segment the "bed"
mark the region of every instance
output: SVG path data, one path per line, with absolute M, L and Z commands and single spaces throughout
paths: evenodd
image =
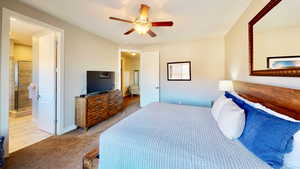
M 99 151 L 100 153 L 100 162 L 99 169 L 242 169 L 271 169 L 271 167 L 250 152 L 238 141 L 233 141 L 228 139 L 222 134 L 212 116 L 209 108 L 188 106 L 160 103 L 154 103 L 149 105 L 128 117 L 104 132 L 100 137 Z M 249 93 L 244 90 L 238 90 L 242 95 L 249 96 Z M 245 85 L 241 88 L 240 83 L 236 83 L 238 89 L 244 89 Z M 253 89 L 249 88 L 250 92 Z

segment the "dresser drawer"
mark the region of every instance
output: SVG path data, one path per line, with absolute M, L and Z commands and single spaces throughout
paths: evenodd
M 105 104 L 105 101 L 106 103 L 108 99 L 108 95 L 106 94 L 102 94 L 104 95 L 92 96 L 88 97 L 87 101 L 87 105 L 88 107 L 91 106 L 89 107 L 96 105 L 100 105 Z
M 77 97 L 77 101 L 78 105 L 76 108 L 76 115 L 78 118 L 78 126 L 86 128 L 88 128 L 110 118 L 113 115 L 117 114 L 123 107 L 123 99 L 121 91 L 117 90 L 114 91 L 97 95 L 93 96 L 89 96 L 82 98 Z

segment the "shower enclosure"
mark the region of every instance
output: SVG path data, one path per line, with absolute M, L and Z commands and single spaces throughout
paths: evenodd
M 31 84 L 32 80 L 32 62 L 30 61 L 17 61 L 15 64 L 14 90 L 14 110 L 17 112 L 31 111 L 32 105 L 32 101 L 29 97 L 29 95 L 28 86 Z

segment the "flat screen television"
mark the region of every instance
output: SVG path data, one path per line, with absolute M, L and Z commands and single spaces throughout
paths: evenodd
M 115 87 L 115 83 L 114 85 L 115 79 L 115 74 L 114 72 L 100 71 L 87 71 L 87 94 L 92 94 L 103 93 L 114 89 Z

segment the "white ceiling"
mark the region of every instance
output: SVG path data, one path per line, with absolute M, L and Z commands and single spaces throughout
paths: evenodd
M 10 20 L 11 24 L 11 28 L 10 33 L 11 31 L 10 37 L 17 43 L 28 45 L 32 45 L 32 36 L 38 33 L 44 32 L 48 29 L 29 23 L 18 19 L 12 18 Z
M 300 22 L 300 17 L 299 13 L 300 5 L 300 1 L 298 0 L 285 0 L 287 1 L 282 1 L 275 7 L 254 26 L 254 30 L 259 32 L 264 31 L 269 31 L 269 30 L 282 28 L 298 26 L 299 28 Z
M 150 0 L 66 0 L 19 0 L 32 6 L 80 27 L 101 36 L 121 44 L 146 44 L 182 40 L 188 40 L 209 37 L 221 36 L 228 32 L 233 25 L 249 5 L 252 0 Z M 153 39 L 148 36 L 141 36 L 136 33 L 134 33 L 128 36 L 122 34 L 133 27 L 130 24 L 113 21 L 108 19 L 109 16 L 119 17 L 126 19 L 133 19 L 138 15 L 139 8 L 141 3 L 144 3 L 150 6 L 150 20 L 155 21 L 159 21 L 170 20 L 174 21 L 174 26 L 170 28 L 153 28 L 153 31 L 159 35 Z

